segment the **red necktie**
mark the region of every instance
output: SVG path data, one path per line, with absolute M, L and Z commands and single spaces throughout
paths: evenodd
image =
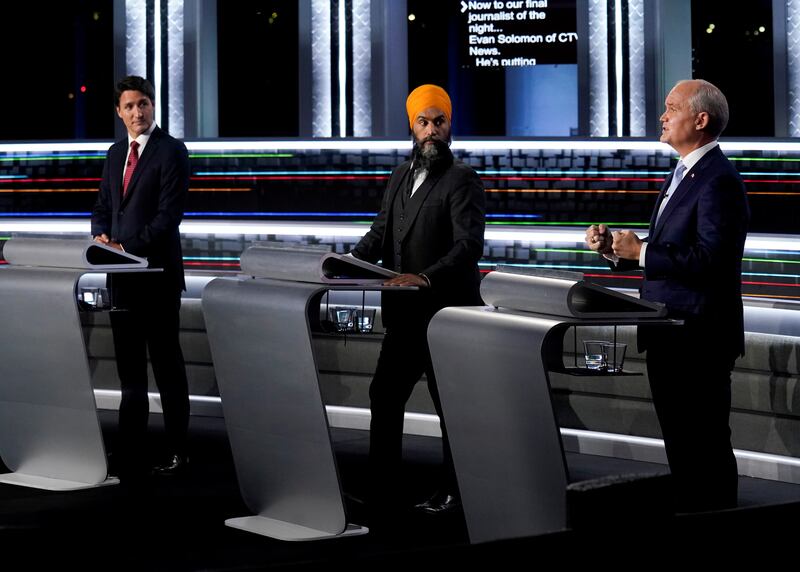
M 123 196 L 127 194 L 127 189 L 139 159 L 138 151 L 139 143 L 135 140 L 130 143 L 131 150 L 128 159 L 123 181 Z

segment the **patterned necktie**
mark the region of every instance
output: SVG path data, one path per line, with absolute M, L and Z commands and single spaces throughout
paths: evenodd
M 682 180 L 686 171 L 686 166 L 680 161 L 677 165 L 670 184 L 660 205 L 656 220 L 656 225 L 668 202 Z
M 128 187 L 139 158 L 138 149 L 140 145 L 137 141 L 133 140 L 130 145 L 131 150 L 128 159 L 123 181 L 123 197 L 126 195 Z

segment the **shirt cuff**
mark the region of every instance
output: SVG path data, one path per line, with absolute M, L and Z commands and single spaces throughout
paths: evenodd
M 619 261 L 619 257 L 617 255 L 613 254 L 607 255 L 609 254 L 603 254 L 603 257 L 608 260 L 612 262 L 615 266 L 617 265 Z
M 641 268 L 645 268 L 645 255 L 648 244 L 647 242 L 643 242 L 641 245 L 640 253 L 639 258 L 639 265 Z
M 427 285 L 427 287 L 431 287 L 431 282 L 428 276 L 424 274 L 419 274 L 420 277 L 424 279 Z

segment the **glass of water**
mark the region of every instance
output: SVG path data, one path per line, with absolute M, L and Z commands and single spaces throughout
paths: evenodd
M 625 343 L 603 342 L 603 351 L 606 358 L 607 370 L 612 373 L 619 373 L 623 371 L 623 367 L 627 345 Z
M 364 308 L 355 310 L 355 323 L 357 331 L 363 333 L 371 333 L 373 329 L 375 319 L 376 309 Z
M 334 307 L 330 309 L 331 320 L 335 324 L 337 331 L 342 332 L 354 331 L 353 313 L 353 309 L 345 307 Z
M 604 371 L 607 369 L 607 357 L 605 345 L 608 342 L 595 340 L 584 340 L 584 355 L 586 368 L 591 370 Z

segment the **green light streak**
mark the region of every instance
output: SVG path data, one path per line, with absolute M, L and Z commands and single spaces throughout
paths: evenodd
M 505 222 L 501 221 L 493 221 L 485 223 L 488 225 L 517 226 L 588 226 L 602 223 L 594 222 L 531 222 L 509 221 Z M 650 223 L 620 222 L 605 222 L 601 224 L 625 227 L 648 227 Z
M 754 258 L 743 258 L 742 261 L 753 262 L 778 263 L 791 264 L 800 264 L 800 260 L 792 260 L 776 259 Z
M 745 161 L 768 162 L 800 162 L 800 158 L 785 158 L 757 157 L 727 157 L 732 161 Z

